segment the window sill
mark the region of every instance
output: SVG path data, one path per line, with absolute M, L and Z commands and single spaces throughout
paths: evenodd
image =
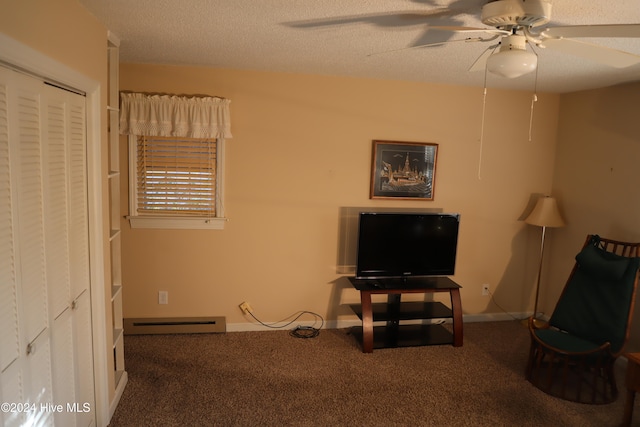
M 227 218 L 213 218 L 191 217 L 166 217 L 144 216 L 127 216 L 127 218 L 130 222 L 131 228 L 166 229 L 214 229 L 219 230 L 223 229 Z

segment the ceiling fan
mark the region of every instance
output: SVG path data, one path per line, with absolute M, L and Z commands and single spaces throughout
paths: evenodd
M 498 42 L 488 47 L 472 65 L 470 71 L 485 70 L 507 78 L 515 78 L 531 72 L 537 69 L 538 48 L 558 51 L 614 67 L 622 68 L 640 63 L 640 55 L 578 40 L 576 38 L 640 38 L 640 24 L 585 25 L 563 26 L 546 26 L 551 20 L 551 0 L 492 0 L 482 6 L 480 20 L 487 27 L 476 27 L 458 26 L 462 23 L 457 14 L 474 14 L 477 0 L 453 0 L 449 8 L 435 7 L 429 10 L 410 13 L 390 14 L 386 13 L 360 16 L 349 16 L 323 20 L 289 23 L 293 27 L 304 28 L 341 25 L 364 22 L 383 27 L 391 27 L 425 25 L 429 20 L 438 25 L 427 25 L 426 30 L 412 46 L 394 50 L 425 48 L 455 42 Z M 461 39 L 451 39 L 457 33 L 477 34 L 478 36 Z M 411 0 L 435 6 L 436 2 L 432 0 Z
M 470 33 L 476 32 L 489 34 L 488 38 L 467 39 L 471 41 L 490 41 L 500 38 L 499 43 L 488 48 L 474 63 L 469 70 L 473 71 L 486 68 L 489 72 L 508 78 L 515 78 L 534 71 L 537 66 L 537 52 L 527 49 L 527 45 L 545 49 L 551 49 L 580 57 L 618 68 L 626 67 L 640 63 L 640 55 L 573 39 L 577 38 L 612 37 L 640 38 L 640 24 L 556 26 L 544 27 L 551 19 L 551 0 L 494 0 L 482 6 L 481 22 L 494 28 L 460 27 L 429 27 L 434 30 Z

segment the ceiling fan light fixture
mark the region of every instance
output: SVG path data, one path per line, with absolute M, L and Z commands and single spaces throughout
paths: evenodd
M 511 35 L 503 38 L 501 45 L 500 50 L 489 57 L 487 61 L 487 68 L 489 72 L 508 78 L 516 78 L 529 73 L 535 70 L 537 66 L 537 54 L 526 50 L 526 40 L 524 36 L 518 35 Z

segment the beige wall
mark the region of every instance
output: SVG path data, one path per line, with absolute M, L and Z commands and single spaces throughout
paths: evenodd
M 548 312 L 552 310 L 573 264 L 573 258 L 583 244 L 587 234 L 595 234 L 624 241 L 640 241 L 640 195 L 638 191 L 640 151 L 640 83 L 562 95 L 556 166 L 553 190 L 557 196 L 567 219 L 567 227 L 550 231 L 550 246 L 548 268 L 549 274 L 545 277 L 546 285 L 541 297 Z M 636 314 L 632 344 L 636 352 L 640 347 L 637 331 L 640 326 L 640 315 Z
M 97 81 L 106 82 L 106 56 L 105 51 L 107 31 L 86 9 L 78 4 L 77 0 L 0 0 L 0 31 L 5 34 L 31 47 Z
M 528 141 L 531 93 L 488 90 L 481 176 L 478 180 L 482 98 L 482 89 L 414 83 L 189 67 L 125 64 L 121 65 L 121 90 L 217 95 L 231 99 L 233 138 L 227 141 L 226 229 L 221 231 L 133 230 L 123 221 L 124 317 L 225 315 L 229 324 L 248 323 L 237 307 L 240 302 L 249 300 L 260 319 L 273 322 L 299 310 L 316 311 L 331 320 L 354 318 L 343 304 L 358 300 L 357 294 L 338 280 L 339 212 L 342 207 L 418 207 L 435 208 L 462 214 L 456 280 L 463 286 L 462 295 L 464 313 L 502 313 L 481 294 L 481 285 L 489 282 L 499 304 L 510 313 L 531 310 L 538 234 L 518 220 L 533 194 L 551 191 L 559 102 L 559 96 L 540 94 L 534 115 L 533 142 Z M 439 143 L 435 196 L 432 202 L 368 199 L 372 139 Z M 169 305 L 157 305 L 157 291 L 169 291 Z M 123 178 L 123 195 L 128 191 Z

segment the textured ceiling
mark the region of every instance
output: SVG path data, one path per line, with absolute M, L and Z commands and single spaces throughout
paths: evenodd
M 121 40 L 121 62 L 208 66 L 229 68 L 402 80 L 473 86 L 483 86 L 486 73 L 467 71 L 476 59 L 491 43 L 456 42 L 434 47 L 409 49 L 383 53 L 421 42 L 451 37 L 449 33 L 426 31 L 429 25 L 447 25 L 485 27 L 479 20 L 482 5 L 488 0 L 78 0 Z M 620 69 L 610 67 L 547 49 L 538 51 L 537 90 L 560 93 L 601 87 L 640 80 L 640 64 Z M 640 2 L 636 0 L 554 0 L 550 25 L 562 25 L 640 23 Z M 527 90 L 534 90 L 536 73 L 508 80 L 489 73 L 486 78 L 487 87 Z M 640 55 L 640 39 L 594 39 L 581 40 L 613 47 Z M 449 39 L 464 39 L 465 35 L 455 35 Z

